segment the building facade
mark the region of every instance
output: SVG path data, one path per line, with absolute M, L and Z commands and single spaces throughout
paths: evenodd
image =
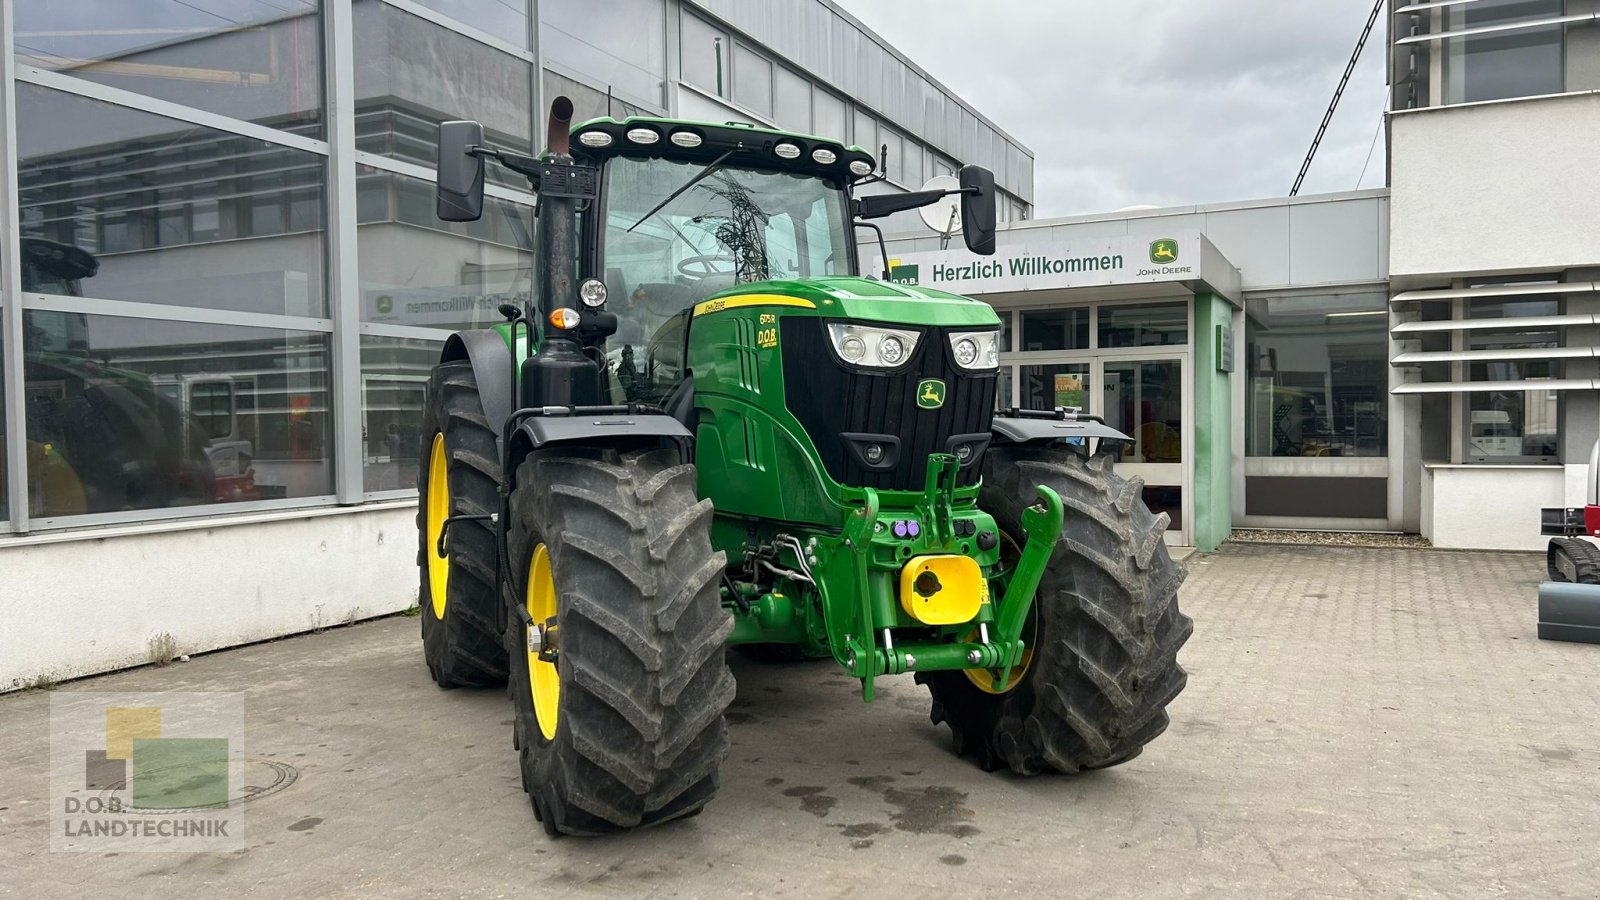
M 492 165 L 484 218 L 462 226 L 436 220 L 431 167 L 438 121 L 477 118 L 494 146 L 537 152 L 549 99 L 570 95 L 580 117 L 642 113 L 777 125 L 882 150 L 886 190 L 907 189 L 973 161 L 996 172 L 1002 220 L 1026 220 L 1032 206 L 1033 154 L 828 0 L 745 3 L 679 0 L 273 0 L 205 0 L 99 5 L 20 0 L 0 4 L 0 392 L 0 557 L 7 604 L 27 599 L 49 610 L 0 635 L 0 688 L 140 663 L 168 636 L 188 653 L 401 610 L 415 601 L 415 488 L 419 409 L 429 368 L 450 331 L 497 322 L 496 306 L 530 297 L 532 196 L 520 177 Z
M 1408 526 L 1444 546 L 1542 549 L 1537 526 L 1540 507 L 1583 505 L 1589 452 L 1600 433 L 1600 327 L 1600 239 L 1600 183 L 1592 175 L 1600 133 L 1600 7 L 1592 0 L 1487 0 L 1431 3 L 1394 1 L 1389 57 L 1392 92 L 1388 147 L 1391 188 L 1390 254 L 1393 396 L 1396 417 L 1408 422 L 1405 441 Z

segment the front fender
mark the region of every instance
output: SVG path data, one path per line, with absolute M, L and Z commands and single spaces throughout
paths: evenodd
M 1132 442 L 1131 437 L 1102 423 L 1086 419 L 1023 418 L 997 417 L 992 420 L 992 430 L 996 437 L 996 444 L 1021 444 L 1077 438 Z
M 657 413 L 625 414 L 621 412 L 583 415 L 547 415 L 529 416 L 518 423 L 511 435 L 506 470 L 511 480 L 522 459 L 535 450 L 561 445 L 636 447 L 657 444 L 675 446 L 684 462 L 693 462 L 693 434 L 680 422 L 671 416 Z

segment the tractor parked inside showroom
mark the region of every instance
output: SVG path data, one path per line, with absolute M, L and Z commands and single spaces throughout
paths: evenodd
M 868 221 L 959 194 L 964 239 L 973 253 L 993 253 L 996 192 L 991 172 L 966 165 L 956 189 L 855 197 L 880 166 L 869 153 L 833 140 L 742 125 L 635 117 L 570 124 L 571 103 L 555 100 L 544 155 L 534 158 L 488 147 L 476 122 L 445 122 L 438 137 L 438 216 L 464 222 L 481 216 L 487 160 L 526 176 L 538 196 L 535 308 L 503 307 L 504 325 L 452 335 L 430 380 L 424 414 L 419 516 L 422 632 L 427 665 L 441 687 L 509 682 L 523 785 L 549 833 L 595 834 L 649 825 L 697 813 L 713 795 L 729 744 L 723 714 L 735 694 L 724 645 L 755 645 L 834 661 L 872 698 L 876 678 L 910 673 L 931 692 L 931 714 L 984 769 L 1075 772 L 1130 760 L 1167 726 L 1166 706 L 1186 684 L 1176 656 L 1192 629 L 1175 600 L 1183 574 L 1165 549 L 1166 518 L 1145 508 L 1139 481 L 1112 472 L 1113 444 L 1127 437 L 1070 409 L 996 411 L 1001 322 L 988 304 L 931 289 L 860 277 L 855 232 Z

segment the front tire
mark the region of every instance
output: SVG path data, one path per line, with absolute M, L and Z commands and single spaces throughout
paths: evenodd
M 1169 556 L 1163 538 L 1169 517 L 1151 513 L 1141 499 L 1142 480 L 1116 476 L 1109 457 L 1048 448 L 1006 447 L 991 449 L 986 456 L 980 506 L 992 514 L 1005 535 L 1022 544 L 1021 511 L 1036 499 L 1035 484 L 1051 487 L 1064 504 L 1063 531 L 1036 594 L 1029 620 L 1035 633 L 1025 671 L 998 694 L 981 688 L 965 671 L 918 674 L 932 694 L 931 720 L 950 725 L 958 753 L 971 754 L 986 771 L 1004 766 L 1025 776 L 1049 770 L 1069 773 L 1115 765 L 1133 758 L 1169 725 L 1165 707 L 1183 689 L 1187 677 L 1175 656 L 1192 632 L 1192 621 L 1178 610 L 1176 593 L 1185 573 Z
M 471 362 L 459 361 L 436 365 L 429 383 L 423 413 L 418 517 L 420 586 L 419 599 L 424 656 L 432 678 L 442 688 L 503 685 L 507 674 L 507 656 L 497 622 L 495 579 L 496 553 L 494 524 L 486 519 L 457 521 L 448 527 L 445 557 L 436 553 L 444 518 L 454 515 L 489 515 L 498 509 L 499 465 L 495 435 L 484 415 Z
M 718 769 L 729 747 L 723 714 L 734 697 L 734 680 L 725 663 L 723 646 L 733 622 L 721 606 L 719 588 L 725 557 L 710 546 L 711 503 L 695 497 L 695 468 L 680 463 L 674 450 L 626 453 L 559 449 L 534 453 L 518 467 L 509 523 L 510 574 L 505 587 L 512 666 L 510 685 L 521 774 L 536 814 L 550 834 L 601 834 L 657 824 L 699 812 L 718 788 Z M 530 630 L 554 619 L 554 634 L 544 628 L 530 644 Z M 556 645 L 553 663 L 532 650 Z

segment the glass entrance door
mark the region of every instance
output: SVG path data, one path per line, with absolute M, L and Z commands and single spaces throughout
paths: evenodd
M 1145 481 L 1144 500 L 1152 512 L 1166 512 L 1170 518 L 1168 543 L 1185 543 L 1189 531 L 1185 490 L 1190 459 L 1187 393 L 1184 380 L 1185 355 L 1154 359 L 1102 359 L 1097 361 L 1100 404 L 1097 413 L 1105 419 L 1107 425 L 1135 438 L 1132 444 L 1124 445 L 1116 467 L 1122 477 L 1140 476 Z

